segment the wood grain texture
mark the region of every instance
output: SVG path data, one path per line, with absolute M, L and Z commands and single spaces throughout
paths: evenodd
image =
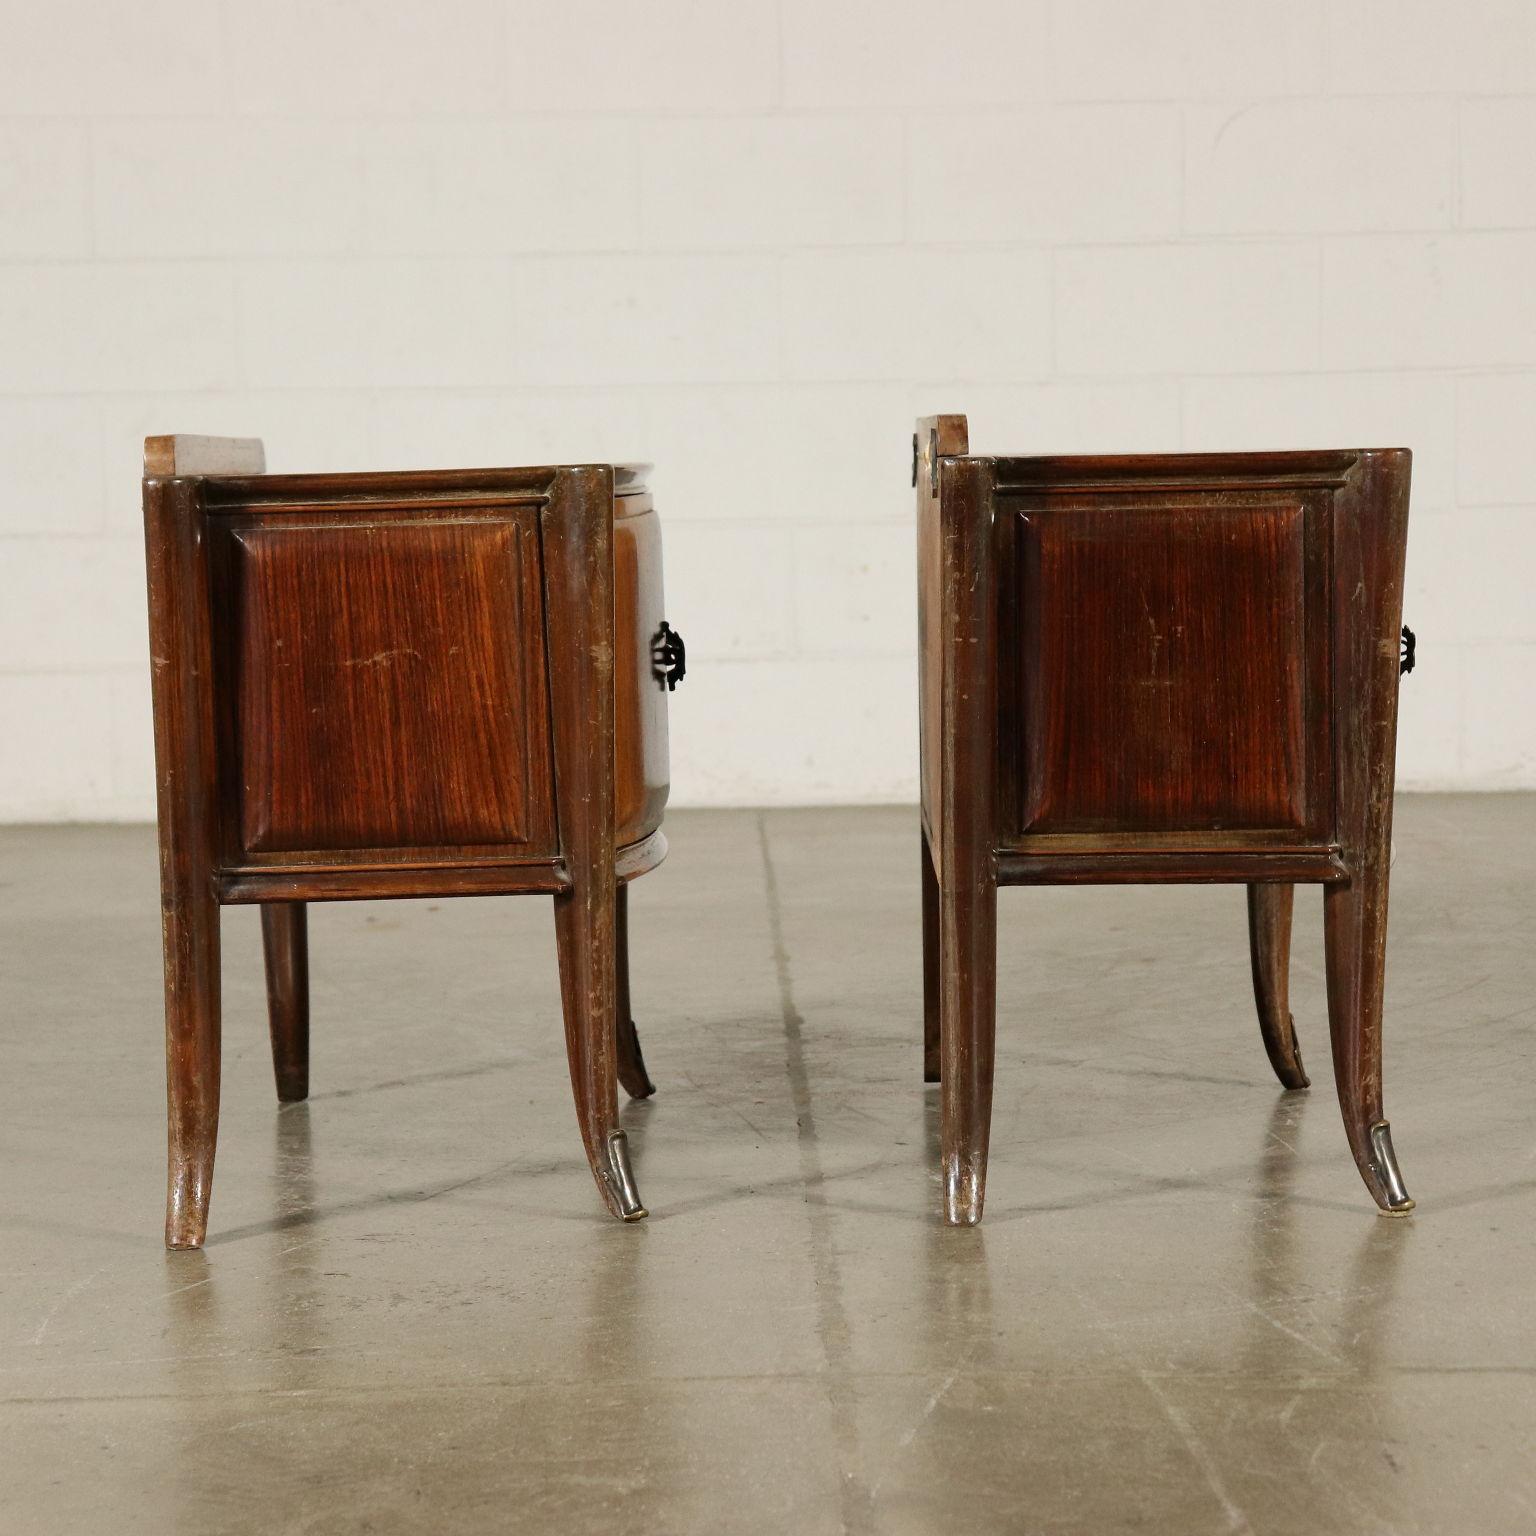
M 504 519 L 351 521 L 331 526 L 276 524 L 241 527 L 229 533 L 228 615 L 221 666 L 233 713 L 228 771 L 235 853 L 500 846 L 553 853 L 554 835 L 536 526 L 532 513 L 508 513 Z
M 1217 503 L 1139 498 L 1112 505 L 1033 506 L 1019 513 L 1015 540 L 1018 725 L 1010 745 L 1019 755 L 1019 832 L 1270 830 L 1315 836 L 1326 829 L 1332 806 L 1314 806 L 1308 764 L 1309 720 L 1306 678 L 1309 647 L 1327 652 L 1327 610 L 1308 616 L 1305 509 L 1293 499 Z
M 165 1241 L 170 1248 L 201 1247 L 206 1232 L 219 1117 L 221 1057 L 220 920 L 214 885 L 218 818 L 212 675 L 212 628 L 207 544 L 202 494 L 199 482 L 146 480 L 143 488 L 159 833 L 166 1034 L 168 1117 L 168 1163 Z
M 439 865 L 415 863 L 384 869 L 371 865 L 350 868 L 256 869 L 225 870 L 215 880 L 220 902 L 230 905 L 299 901 L 313 902 L 523 894 L 556 894 L 570 888 L 570 878 L 559 858 L 546 861 Z
M 942 736 L 942 543 L 939 524 L 938 468 L 941 457 L 966 454 L 968 440 L 964 416 L 939 416 L 919 420 L 913 442 L 913 468 L 917 511 L 919 690 L 918 690 L 921 800 L 934 860 L 942 858 L 941 829 L 927 810 L 937 806 L 941 776 Z
M 1145 849 L 1127 852 L 1119 848 L 1043 854 L 1009 848 L 998 853 L 999 882 L 1006 885 L 1151 883 L 1156 884 L 1243 883 L 1255 882 L 1334 883 L 1348 881 L 1349 872 L 1337 850 L 1283 849 Z

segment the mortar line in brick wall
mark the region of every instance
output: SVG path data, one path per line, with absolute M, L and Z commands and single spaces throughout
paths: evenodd
M 782 260 L 799 256 L 852 256 L 909 252 L 928 254 L 1052 254 L 1118 251 L 1238 249 L 1266 245 L 1300 245 L 1339 240 L 1473 240 L 1485 236 L 1536 236 L 1536 223 L 1461 225 L 1446 223 L 1382 227 L 1327 227 L 1303 230 L 1186 231 L 1175 237 L 1050 240 L 922 240 L 702 246 L 573 246 L 475 252 L 430 250 L 295 250 L 284 252 L 186 254 L 169 248 L 160 254 L 110 255 L 0 255 L 0 268 L 92 269 L 220 266 L 255 269 L 294 264 L 372 266 L 411 264 L 476 265 L 582 260 L 615 264 L 645 260 Z
M 719 389 L 808 391 L 812 390 L 940 387 L 952 394 L 973 389 L 1181 384 L 1186 381 L 1261 381 L 1405 377 L 1414 379 L 1521 378 L 1536 374 L 1535 356 L 1528 362 L 1486 362 L 1402 364 L 1362 367 L 1357 365 L 1302 368 L 1181 369 L 1175 372 L 1130 371 L 1118 373 L 1062 369 L 1050 374 L 1005 374 L 934 382 L 882 372 L 863 375 L 805 375 L 652 379 L 585 385 L 527 382 L 506 385 L 413 383 L 374 387 L 351 382 L 332 384 L 257 384 L 200 389 L 196 385 L 103 391 L 86 387 L 0 388 L 0 401 L 74 400 L 105 403 L 198 397 L 216 400 L 293 396 L 362 397 L 375 388 L 381 396 L 422 395 L 456 398 L 512 399 L 568 391 L 589 396 L 612 392 L 652 393 Z
M 888 374 L 785 378 L 701 378 L 589 384 L 518 382 L 503 385 L 414 383 L 360 385 L 288 384 L 219 385 L 207 388 L 64 388 L 49 390 L 0 388 L 0 400 L 28 401 L 40 397 L 102 403 L 129 400 L 181 399 L 238 400 L 261 397 L 302 396 L 351 397 L 360 401 L 376 396 L 432 395 L 479 399 L 537 398 L 560 393 L 595 396 L 694 391 L 722 387 L 749 390 L 817 390 L 876 387 L 954 391 L 998 387 L 1046 387 L 1060 382 L 1109 384 L 1178 383 L 1187 379 L 1226 379 L 1237 380 L 1378 377 L 1403 373 L 1438 374 L 1450 379 L 1489 377 L 1521 377 L 1536 374 L 1535 355 L 1530 362 L 1323 367 L 1276 369 L 1253 368 L 1129 373 L 1069 371 L 947 378 L 891 378 Z
M 148 677 L 149 663 L 147 653 L 142 662 L 94 665 L 21 667 L 13 666 L 0 666 L 0 678 L 97 678 Z
M 560 123 L 739 122 L 757 120 L 861 120 L 890 116 L 910 106 L 908 98 L 895 97 L 883 102 L 785 108 L 781 104 L 758 108 L 550 107 L 472 112 L 289 111 L 101 112 L 21 112 L 0 110 L 0 123 L 63 123 L 205 125 L 214 123 L 241 126 L 279 122 L 290 125 L 353 126 L 361 128 L 499 126 L 532 125 L 545 120 Z M 1061 95 L 1021 102 L 925 102 L 914 116 L 970 119 L 1024 116 L 1071 108 L 1222 106 L 1241 101 L 1255 106 L 1408 104 L 1430 102 L 1496 102 L 1529 100 L 1536 90 L 1447 88 L 1443 90 L 1246 92 L 1240 90 L 1192 91 L 1174 95 Z
M 568 391 L 589 397 L 612 391 L 651 394 L 705 390 L 860 391 L 903 388 L 941 389 L 953 396 L 967 390 L 1153 386 L 1215 381 L 1243 382 L 1409 378 L 1419 383 L 1441 377 L 1449 383 L 1469 379 L 1522 379 L 1536 375 L 1536 359 L 1528 363 L 1408 364 L 1378 367 L 1257 368 L 1110 373 L 1063 370 L 1051 375 L 1004 375 L 922 383 L 885 374 L 734 379 L 722 378 L 672 379 L 597 386 L 527 383 L 506 386 L 415 384 L 379 387 L 380 396 L 436 396 L 446 399 L 513 401 Z M 104 404 L 172 399 L 179 402 L 194 396 L 213 401 L 276 400 L 285 397 L 360 398 L 370 391 L 363 385 L 259 385 L 200 390 L 194 386 L 103 391 L 76 387 L 0 389 L 0 402 L 67 401 Z
M 1046 378 L 1035 375 L 1003 375 L 942 383 L 943 390 L 953 398 L 966 389 L 1036 388 L 1100 386 L 1177 385 L 1187 381 L 1333 380 L 1395 377 L 1420 381 L 1436 378 L 1524 378 L 1536 373 L 1535 357 L 1530 363 L 1407 364 L 1377 368 L 1335 367 L 1269 369 L 1246 367 L 1240 371 L 1187 369 L 1174 373 L 1130 372 L 1115 374 L 1064 370 Z M 803 376 L 640 381 L 614 387 L 648 393 L 669 390 L 721 390 L 775 388 L 790 390 L 916 388 L 914 380 L 883 373 L 858 376 Z M 178 401 L 205 394 L 194 386 L 175 389 L 126 390 L 105 394 L 76 387 L 0 389 L 0 401 L 140 401 L 172 396 Z M 493 386 L 399 385 L 391 393 L 503 399 L 514 398 L 516 392 L 547 395 L 558 389 L 582 387 L 532 383 L 501 390 Z M 209 399 L 294 396 L 358 396 L 366 387 L 353 383 L 330 385 L 283 386 L 266 384 L 208 393 Z

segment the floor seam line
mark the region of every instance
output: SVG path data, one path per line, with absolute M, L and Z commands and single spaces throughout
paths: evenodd
M 756 816 L 768 911 L 770 935 L 785 1045 L 785 1061 L 797 1123 L 797 1140 L 810 1232 L 812 1266 L 817 1294 L 817 1334 L 827 1366 L 825 1384 L 834 1435 L 844 1465 L 840 1469 L 840 1505 L 844 1532 L 859 1533 L 874 1531 L 872 1497 L 862 1467 L 854 1397 L 849 1387 L 851 1351 L 849 1322 L 842 1298 L 843 1283 L 831 1232 L 831 1214 L 825 1197 L 825 1172 L 820 1159 L 810 1087 L 804 1059 L 803 1018 L 796 1005 L 776 869 L 769 844 L 766 813 L 759 811 Z

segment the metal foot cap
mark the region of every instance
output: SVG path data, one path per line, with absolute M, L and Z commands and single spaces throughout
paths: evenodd
M 639 1197 L 629 1157 L 626 1134 L 622 1129 L 610 1133 L 607 1144 L 607 1165 L 605 1177 L 614 1196 L 618 1213 L 625 1222 L 639 1221 L 649 1214 Z
M 1385 1199 L 1380 1202 L 1384 1215 L 1405 1215 L 1414 1209 L 1415 1203 L 1407 1192 L 1393 1147 L 1389 1122 L 1382 1120 L 1371 1126 L 1369 1134 L 1372 1168 L 1378 1179 Z

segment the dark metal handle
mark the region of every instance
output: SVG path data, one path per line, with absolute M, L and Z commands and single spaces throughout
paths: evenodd
M 1410 673 L 1414 670 L 1416 662 L 1416 636 L 1410 628 L 1403 626 L 1401 633 L 1400 666 L 1400 675 Z
M 672 692 L 686 675 L 686 649 L 682 636 L 663 620 L 651 643 L 652 674 L 666 691 Z

